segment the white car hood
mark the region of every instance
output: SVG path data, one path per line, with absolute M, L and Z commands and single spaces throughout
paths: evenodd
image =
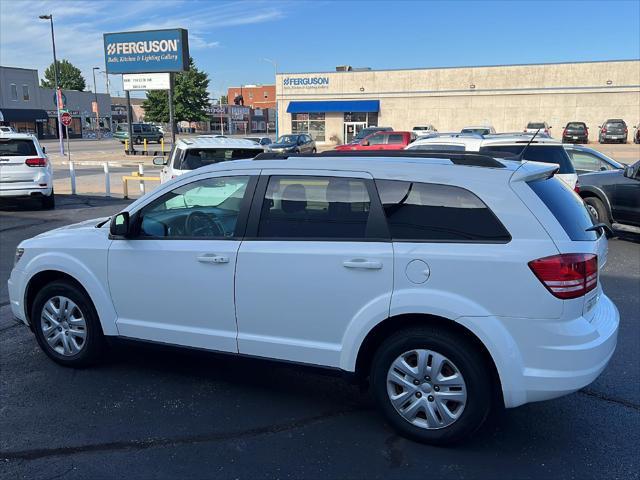
M 83 221 L 78 223 L 68 225 L 47 231 L 40 234 L 32 238 L 43 238 L 51 236 L 59 233 L 65 231 L 71 230 L 88 229 L 95 228 L 99 224 L 109 219 L 111 217 L 101 217 Z

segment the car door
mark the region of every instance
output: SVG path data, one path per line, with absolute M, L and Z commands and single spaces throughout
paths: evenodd
M 234 275 L 237 253 L 244 230 L 251 197 L 257 180 L 258 171 L 247 170 L 238 172 L 220 172 L 192 177 L 153 199 L 138 211 L 132 213 L 132 221 L 139 233 L 132 238 L 115 238 L 109 249 L 108 264 L 108 278 L 111 295 L 118 316 L 117 325 L 120 335 L 159 342 L 237 353 L 234 295 Z
M 263 170 L 253 203 L 246 236 L 240 248 L 236 272 L 236 302 L 238 325 L 238 347 L 240 353 L 335 367 L 339 366 L 343 338 L 349 325 L 375 316 L 386 317 L 392 292 L 393 272 L 393 249 L 382 229 L 384 225 L 380 203 L 370 176 L 362 172 L 334 172 Z
M 611 196 L 612 210 L 614 221 L 620 223 L 631 225 L 640 226 L 640 168 L 636 166 L 634 178 L 625 177 L 622 171 L 611 179 L 615 178 L 615 184 Z

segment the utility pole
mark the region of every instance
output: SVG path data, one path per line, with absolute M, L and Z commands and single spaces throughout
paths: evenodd
M 101 69 L 98 67 L 93 67 L 92 70 L 93 75 L 94 91 L 94 98 L 95 108 L 96 122 L 95 127 L 96 137 L 97 141 L 100 137 L 99 114 L 99 112 L 96 81 L 95 72 Z
M 56 55 L 55 41 L 53 21 L 53 14 L 41 15 L 38 17 L 41 19 L 50 21 L 52 42 L 54 69 L 55 97 L 56 101 L 58 131 L 60 154 L 64 156 L 64 149 L 63 126 L 61 122 L 61 116 L 60 107 L 62 96 L 59 85 L 58 66 Z

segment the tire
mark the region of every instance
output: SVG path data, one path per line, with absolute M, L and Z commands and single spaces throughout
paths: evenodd
M 55 194 L 53 188 L 52 191 L 50 195 L 46 196 L 42 196 L 40 200 L 42 209 L 49 210 L 55 209 Z
M 142 141 L 141 137 L 136 137 L 134 141 L 134 143 L 138 145 L 142 143 Z
M 595 197 L 588 197 L 584 199 L 588 210 L 594 219 L 595 223 L 603 223 L 611 229 L 611 224 L 608 211 L 605 205 L 599 198 Z
M 311 152 L 312 154 L 316 154 L 317 152 L 316 148 L 314 147 Z
M 57 363 L 64 366 L 82 368 L 96 363 L 100 358 L 105 346 L 105 340 L 97 313 L 93 304 L 86 294 L 73 284 L 67 281 L 53 281 L 40 290 L 34 300 L 31 310 L 31 321 L 36 338 L 40 346 L 49 357 Z M 62 316 L 57 318 L 54 323 L 47 319 L 56 317 L 50 312 L 55 312 L 55 307 L 60 307 L 64 299 L 75 304 L 68 317 Z M 54 340 L 47 341 L 46 336 L 50 338 L 57 336 L 57 345 L 53 346 Z M 80 316 L 84 321 L 84 325 L 79 321 Z M 47 336 L 44 331 L 52 332 Z M 46 313 L 42 313 L 47 305 Z M 84 330 L 84 340 L 81 334 Z
M 446 330 L 429 327 L 422 327 L 398 332 L 385 340 L 376 353 L 372 364 L 371 377 L 372 392 L 381 411 L 391 425 L 404 436 L 420 442 L 436 445 L 445 445 L 458 442 L 470 436 L 482 426 L 492 409 L 493 388 L 492 379 L 481 352 L 467 339 Z M 416 378 L 430 371 L 428 366 L 410 382 L 404 383 L 402 388 L 390 379 L 395 374 L 391 367 L 404 355 L 409 366 L 413 354 L 406 355 L 416 350 L 422 351 L 426 359 L 438 355 L 446 357 L 441 371 L 451 378 L 451 372 L 457 372 L 463 380 L 461 385 L 448 387 L 439 385 L 428 376 Z M 464 402 L 443 401 L 443 395 L 460 393 L 467 394 Z M 406 419 L 398 410 L 410 410 L 414 407 L 413 421 Z M 448 411 L 457 417 L 448 423 L 442 412 Z M 392 402 L 391 393 L 395 391 L 397 409 Z M 428 411 L 432 412 L 429 419 L 427 415 Z M 421 382 L 418 386 L 413 382 Z

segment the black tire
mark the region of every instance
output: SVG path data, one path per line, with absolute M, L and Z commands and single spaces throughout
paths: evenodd
M 583 200 L 587 204 L 589 212 L 592 216 L 595 223 L 603 223 L 611 228 L 610 216 L 607 209 L 605 205 L 599 198 L 595 197 L 588 197 Z
M 55 281 L 48 284 L 38 292 L 32 305 L 30 318 L 37 341 L 44 352 L 57 363 L 64 366 L 82 368 L 96 363 L 100 358 L 105 346 L 105 340 L 96 310 L 92 302 L 85 293 L 69 281 Z M 58 295 L 66 297 L 76 304 L 85 319 L 86 327 L 86 337 L 81 349 L 77 354 L 68 356 L 60 354 L 52 348 L 46 340 L 43 332 L 41 319 L 44 306 L 50 299 Z
M 139 144 L 138 145 L 142 143 L 142 141 L 141 137 L 136 137 L 134 141 L 135 144 Z
M 52 191 L 50 195 L 46 196 L 42 196 L 40 200 L 41 202 L 41 207 L 46 210 L 50 210 L 55 209 L 55 194 L 53 188 Z
M 404 436 L 420 442 L 436 445 L 445 445 L 455 443 L 469 437 L 481 427 L 491 412 L 493 395 L 492 376 L 481 353 L 475 345 L 465 338 L 447 330 L 428 327 L 422 327 L 398 332 L 387 339 L 379 348 L 374 357 L 371 373 L 371 389 L 379 407 L 389 423 Z M 463 376 L 467 391 L 467 400 L 460 417 L 450 425 L 439 429 L 428 429 L 414 425 L 400 415 L 391 402 L 387 390 L 387 374 L 392 363 L 402 354 L 413 349 L 426 349 L 442 354 L 452 361 Z
M 316 154 L 317 153 L 317 149 L 314 147 L 311 152 L 312 154 Z

